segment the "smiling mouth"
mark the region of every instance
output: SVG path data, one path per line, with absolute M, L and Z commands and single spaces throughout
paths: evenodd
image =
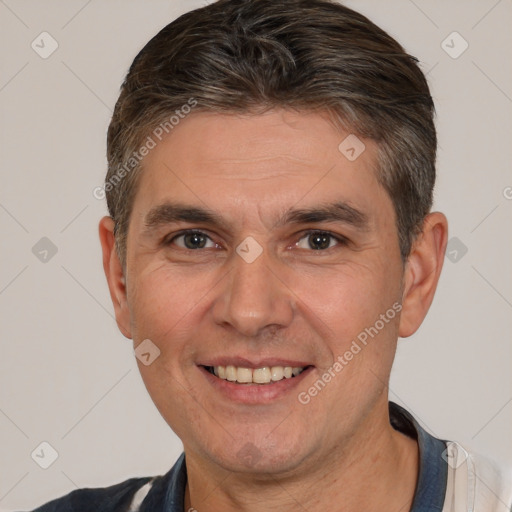
M 262 384 L 264 385 L 276 383 L 284 379 L 290 379 L 296 377 L 302 373 L 307 367 L 276 366 L 259 368 L 253 369 L 230 365 L 226 366 L 204 366 L 205 369 L 220 379 L 239 384 Z

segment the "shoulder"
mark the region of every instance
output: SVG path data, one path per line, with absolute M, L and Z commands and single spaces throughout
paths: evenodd
M 503 467 L 485 457 L 478 454 L 468 452 L 461 444 L 448 441 L 447 446 L 448 477 L 446 498 L 444 511 L 475 510 L 485 512 L 507 512 L 512 511 L 512 469 Z
M 84 488 L 76 490 L 64 496 L 43 505 L 31 512 L 133 512 L 165 510 L 182 510 L 187 477 L 186 472 L 185 455 L 183 452 L 171 469 L 164 476 L 133 478 L 109 487 L 99 488 Z
M 33 512 L 89 512 L 93 510 L 96 512 L 109 512 L 126 511 L 133 500 L 135 494 L 153 479 L 150 477 L 132 478 L 112 486 L 101 488 L 84 488 L 76 490 L 64 496 L 51 501 L 34 510 Z

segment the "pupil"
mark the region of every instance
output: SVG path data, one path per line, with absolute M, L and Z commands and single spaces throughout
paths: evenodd
M 206 242 L 206 237 L 201 234 L 197 233 L 191 233 L 185 235 L 184 240 L 185 244 L 188 249 L 195 249 L 202 248 L 205 246 Z
M 310 235 L 309 242 L 311 248 L 317 250 L 325 249 L 329 247 L 330 241 L 330 235 L 326 234 L 317 234 L 319 233 Z

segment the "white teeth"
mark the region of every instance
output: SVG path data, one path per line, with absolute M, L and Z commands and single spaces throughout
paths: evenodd
M 267 367 L 257 369 L 253 370 L 252 378 L 252 382 L 262 384 L 269 383 L 271 380 L 271 373 L 269 368 Z
M 271 375 L 272 381 L 278 381 L 283 379 L 284 375 L 283 367 L 277 366 L 271 368 Z
M 282 380 L 284 378 L 288 379 L 299 375 L 305 369 L 301 367 L 279 366 L 265 367 L 254 369 L 242 367 L 237 367 L 233 365 L 217 366 L 213 367 L 213 373 L 218 377 L 224 380 L 245 384 L 249 383 L 268 384 Z
M 237 370 L 237 382 L 244 383 L 251 383 L 253 378 L 251 369 L 247 368 L 238 367 Z
M 226 379 L 229 381 L 235 382 L 237 379 L 237 371 L 235 367 L 231 365 L 229 365 L 225 367 Z

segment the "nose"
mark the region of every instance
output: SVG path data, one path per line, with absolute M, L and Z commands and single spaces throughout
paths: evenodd
M 231 270 L 226 278 L 213 307 L 213 315 L 216 323 L 225 327 L 230 327 L 239 333 L 247 337 L 256 337 L 264 331 L 289 326 L 294 316 L 294 294 L 285 283 L 283 277 L 279 275 L 279 265 L 272 262 L 264 250 L 257 259 L 249 263 L 237 254 L 234 254 Z

